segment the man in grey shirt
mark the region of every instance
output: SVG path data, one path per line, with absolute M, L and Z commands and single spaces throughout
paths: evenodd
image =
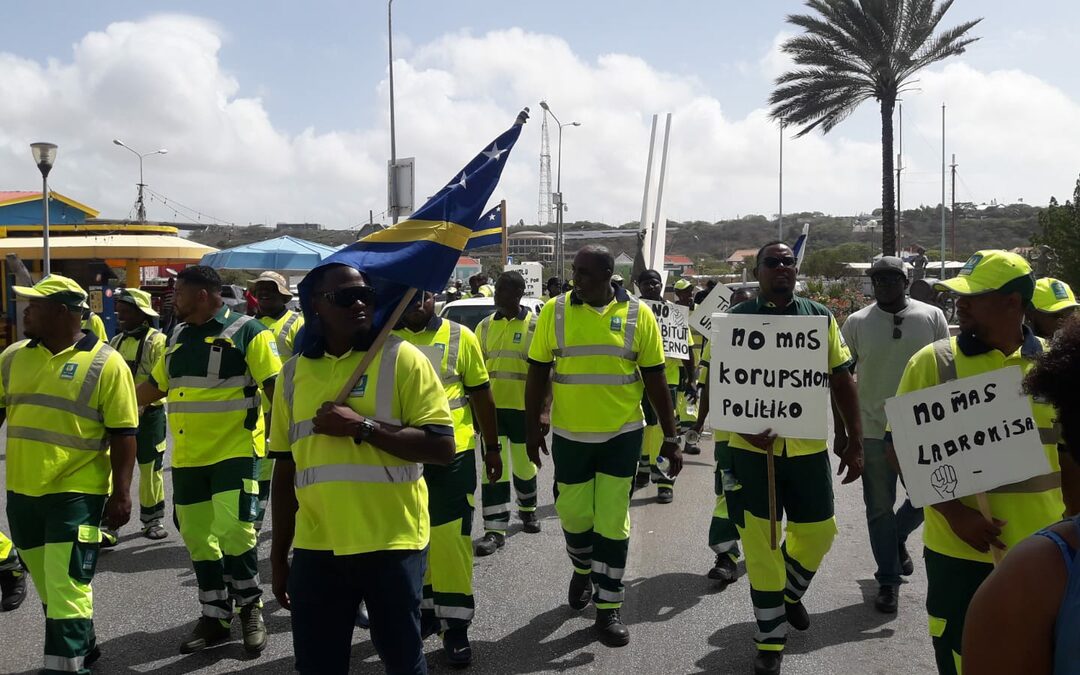
M 843 324 L 841 332 L 854 358 L 861 413 L 863 422 L 865 463 L 863 477 L 863 488 L 870 542 L 877 567 L 875 577 L 880 585 L 874 606 L 883 613 L 896 613 L 898 605 L 898 589 L 902 575 L 913 574 L 913 563 L 906 549 L 906 539 L 923 521 L 922 511 L 906 500 L 895 512 L 897 474 L 887 462 L 885 441 L 886 417 L 884 407 L 885 400 L 894 396 L 907 362 L 922 347 L 950 336 L 946 320 L 940 308 L 906 297 L 908 281 L 901 259 L 887 255 L 874 263 L 869 272 L 876 303 L 854 313 Z M 842 425 L 836 425 L 835 451 L 842 451 L 847 442 Z

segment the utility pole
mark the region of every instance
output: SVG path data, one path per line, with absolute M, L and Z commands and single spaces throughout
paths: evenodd
M 946 192 L 946 107 L 943 103 L 942 108 L 942 158 L 941 187 L 941 212 L 940 251 L 941 258 L 940 275 L 940 280 L 945 281 L 945 267 L 946 233 L 945 213 L 946 207 L 945 200 Z
M 903 251 L 901 235 L 901 183 L 902 161 L 903 142 L 902 127 L 902 101 L 899 101 L 898 123 L 898 147 L 896 167 L 896 179 L 895 183 L 896 201 L 895 227 L 896 239 L 896 245 L 898 253 L 901 257 Z
M 389 75 L 389 106 L 390 138 L 390 192 L 394 198 L 391 207 L 396 207 L 398 191 L 397 186 L 396 145 L 394 79 L 392 35 L 392 0 L 388 0 L 387 6 L 388 10 L 388 53 Z M 395 208 L 392 214 L 392 224 L 398 224 L 398 216 Z
M 778 207 L 779 211 L 778 218 L 778 240 L 783 240 L 783 137 L 784 123 L 781 118 L 780 123 L 779 152 L 779 184 Z
M 956 167 L 957 167 L 955 155 L 953 153 L 951 168 L 951 188 L 952 192 L 951 213 L 951 256 L 955 261 L 956 257 Z

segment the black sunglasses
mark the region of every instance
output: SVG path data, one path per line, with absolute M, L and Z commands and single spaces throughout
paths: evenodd
M 762 263 L 766 268 L 773 269 L 780 267 L 795 267 L 797 261 L 793 256 L 773 257 L 770 256 L 763 259 Z
M 902 332 L 900 327 L 904 319 L 904 317 L 894 313 L 893 318 L 894 329 L 893 332 L 893 339 L 900 339 L 902 336 Z
M 336 306 L 342 308 L 347 308 L 351 307 L 358 301 L 365 305 L 370 307 L 374 305 L 376 300 L 376 292 L 374 288 L 370 286 L 353 286 L 344 289 L 323 293 L 322 297 Z

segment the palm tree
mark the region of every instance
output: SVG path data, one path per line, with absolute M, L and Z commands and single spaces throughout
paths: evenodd
M 981 19 L 973 20 L 935 34 L 941 20 L 954 0 L 817 0 L 807 0 L 806 4 L 816 15 L 789 15 L 786 21 L 804 29 L 804 33 L 785 42 L 781 49 L 792 57 L 797 67 L 777 78 L 775 89 L 770 97 L 771 117 L 782 124 L 802 126 L 795 137 L 800 137 L 819 127 L 823 133 L 828 133 L 867 99 L 874 98 L 880 106 L 882 146 L 882 250 L 884 255 L 896 255 L 896 241 L 893 169 L 893 114 L 898 95 L 911 85 L 913 75 L 926 66 L 964 52 L 966 47 L 978 39 L 967 34 Z

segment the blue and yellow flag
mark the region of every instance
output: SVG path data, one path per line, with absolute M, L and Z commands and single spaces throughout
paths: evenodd
M 466 250 L 501 244 L 503 239 L 503 221 L 502 206 L 501 202 L 481 216 L 466 246 Z

